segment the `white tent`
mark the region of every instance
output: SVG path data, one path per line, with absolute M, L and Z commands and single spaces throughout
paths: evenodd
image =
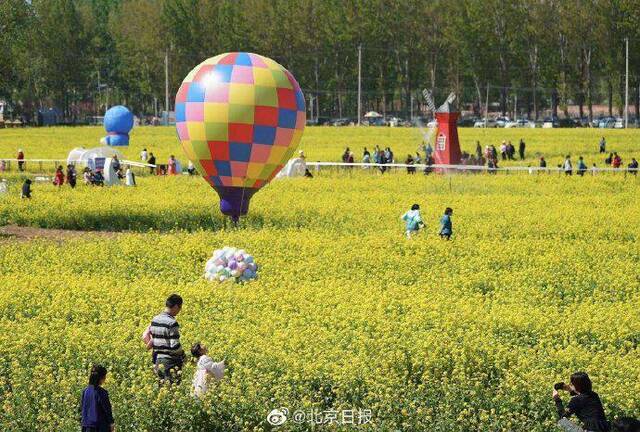
M 276 176 L 277 179 L 288 177 L 301 177 L 305 175 L 306 167 L 306 161 L 302 158 L 293 158 L 295 159 L 290 159 L 280 172 Z
M 383 117 L 382 115 L 374 111 L 369 111 L 371 112 L 367 112 L 364 116 L 364 118 L 379 118 Z
M 67 160 L 67 164 L 80 165 L 86 166 L 91 163 L 88 161 L 98 158 L 110 158 L 117 155 L 120 160 L 123 160 L 124 156 L 118 151 L 111 147 L 104 146 L 90 149 L 80 148 L 74 148 L 69 154 Z

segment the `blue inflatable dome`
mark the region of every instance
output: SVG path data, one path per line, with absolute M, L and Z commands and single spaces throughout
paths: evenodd
M 134 121 L 133 114 L 124 106 L 119 105 L 111 107 L 105 114 L 104 121 L 104 127 L 108 134 L 106 141 L 108 145 L 115 146 L 127 146 L 129 143 L 129 138 L 128 134 L 132 128 Z

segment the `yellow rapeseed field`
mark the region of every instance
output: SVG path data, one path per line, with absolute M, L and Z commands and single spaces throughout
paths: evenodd
M 236 229 L 225 223 L 217 207 L 217 194 L 196 177 L 138 177 L 138 187 L 57 189 L 49 183 L 35 183 L 32 200 L 20 200 L 17 181 L 10 183 L 8 195 L 0 195 L 0 224 L 88 231 L 80 237 L 31 240 L 0 236 L 0 431 L 77 431 L 77 405 L 92 362 L 103 363 L 109 371 L 107 383 L 119 431 L 270 431 L 265 417 L 274 407 L 294 410 L 372 410 L 372 421 L 356 428 L 349 425 L 315 426 L 316 430 L 427 431 L 553 431 L 555 416 L 551 395 L 552 385 L 577 370 L 588 371 L 609 415 L 640 415 L 640 247 L 640 179 L 623 173 L 569 178 L 555 174 L 426 176 L 355 169 L 317 172 L 314 179 L 276 180 L 253 197 L 249 214 Z M 179 317 L 183 345 L 206 342 L 213 360 L 226 358 L 231 370 L 200 403 L 191 397 L 189 385 L 195 366 L 188 364 L 180 387 L 159 390 L 139 336 L 171 292 L 180 293 L 186 302 Z M 310 159 L 338 160 L 342 148 L 378 145 L 410 150 L 421 142 L 414 129 L 328 129 L 306 131 L 303 145 Z M 30 157 L 58 157 L 84 137 L 93 142 L 101 135 L 98 128 L 25 131 L 22 136 L 16 131 L 0 131 L 0 157 L 10 157 L 19 143 Z M 243 285 L 209 283 L 202 278 L 204 264 L 214 249 L 227 245 L 244 248 L 261 264 L 260 279 Z M 598 131 L 535 131 L 524 136 L 533 148 L 558 157 L 569 150 L 596 156 Z M 405 240 L 399 216 L 414 203 L 420 203 L 427 228 L 412 240 Z M 173 152 L 184 159 L 169 129 L 136 129 L 157 145 L 152 149 L 164 158 Z M 438 220 L 446 206 L 454 208 L 452 242 L 437 238 Z M 636 133 L 607 133 L 623 155 L 632 155 Z M 520 131 L 464 131 L 463 145 L 469 147 L 485 132 L 497 145 L 501 135 Z M 280 430 L 311 430 L 311 424 L 289 421 Z M 134 156 L 139 150 L 137 143 L 126 152 Z

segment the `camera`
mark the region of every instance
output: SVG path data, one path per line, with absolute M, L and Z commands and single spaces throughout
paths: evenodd
M 563 382 L 559 382 L 555 384 L 554 383 L 554 388 L 556 391 L 563 390 L 564 390 L 565 386 L 565 383 Z

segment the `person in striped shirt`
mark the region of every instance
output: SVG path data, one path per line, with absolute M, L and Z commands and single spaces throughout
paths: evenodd
M 180 343 L 179 325 L 175 317 L 180 313 L 183 302 L 182 298 L 177 294 L 172 294 L 167 298 L 164 311 L 154 317 L 151 323 L 150 330 L 152 342 L 153 357 L 156 371 L 161 380 L 167 380 L 171 383 L 179 383 L 180 379 L 178 372 L 182 367 L 185 355 Z

